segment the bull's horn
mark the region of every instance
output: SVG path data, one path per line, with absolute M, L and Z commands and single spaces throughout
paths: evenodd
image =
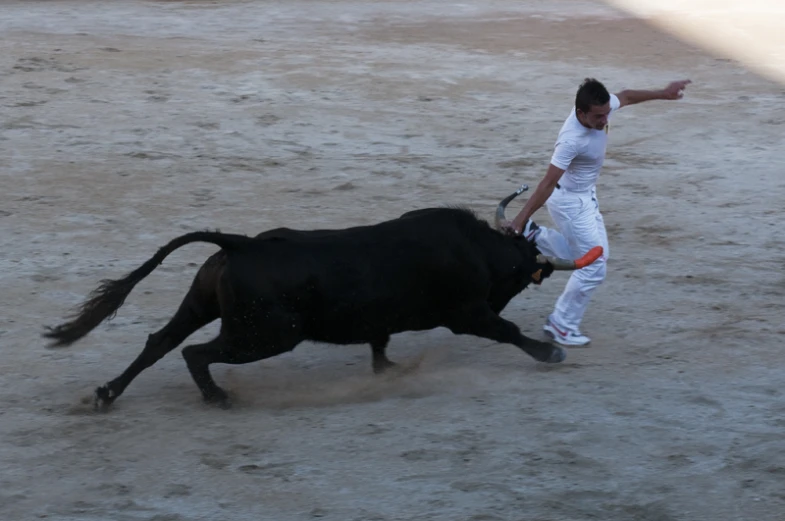
M 501 222 L 506 220 L 505 213 L 506 207 L 512 200 L 525 191 L 528 190 L 528 185 L 524 184 L 513 193 L 509 195 L 502 200 L 497 207 L 495 218 L 495 225 L 497 230 L 501 230 Z
M 541 264 L 548 262 L 554 266 L 554 270 L 574 270 L 583 268 L 593 263 L 602 255 L 604 250 L 602 246 L 595 246 L 584 255 L 575 261 L 542 255 L 537 255 L 537 262 Z

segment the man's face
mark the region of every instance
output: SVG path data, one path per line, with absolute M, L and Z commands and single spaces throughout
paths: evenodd
M 611 111 L 610 102 L 603 105 L 592 105 L 587 113 L 577 109 L 576 113 L 580 123 L 589 128 L 597 130 L 604 130 L 608 122 L 608 117 Z

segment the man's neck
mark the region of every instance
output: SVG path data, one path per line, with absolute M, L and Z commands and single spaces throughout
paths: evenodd
M 578 115 L 577 111 L 576 110 L 575 117 L 577 121 L 578 121 L 580 125 L 587 129 L 592 130 L 592 127 L 588 126 Z

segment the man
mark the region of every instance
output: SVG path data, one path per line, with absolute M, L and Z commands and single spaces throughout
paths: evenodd
M 573 272 L 565 288 L 543 328 L 560 345 L 571 347 L 587 346 L 591 340 L 581 332 L 579 327 L 593 292 L 604 280 L 609 252 L 607 235 L 597 198 L 595 185 L 604 161 L 609 128 L 608 123 L 610 114 L 622 107 L 652 100 L 677 100 L 682 98 L 683 92 L 690 80 L 676 81 L 661 90 L 625 90 L 611 95 L 602 83 L 589 77 L 580 85 L 575 98 L 575 106 L 560 130 L 550 164 L 544 177 L 515 219 L 504 225 L 507 231 L 517 235 L 523 233 L 528 240 L 533 240 L 544 254 L 576 259 L 598 244 L 604 248 L 604 255 L 591 265 Z M 558 230 L 538 226 L 529 218 L 545 203 Z

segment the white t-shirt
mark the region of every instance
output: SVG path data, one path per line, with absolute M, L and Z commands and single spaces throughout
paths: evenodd
M 587 128 L 579 123 L 574 107 L 563 125 L 559 133 L 551 160 L 552 164 L 566 171 L 558 182 L 565 190 L 586 191 L 594 188 L 604 162 L 609 126 L 602 130 L 596 130 Z M 611 93 L 610 98 L 611 114 L 620 107 L 620 102 L 617 96 Z

